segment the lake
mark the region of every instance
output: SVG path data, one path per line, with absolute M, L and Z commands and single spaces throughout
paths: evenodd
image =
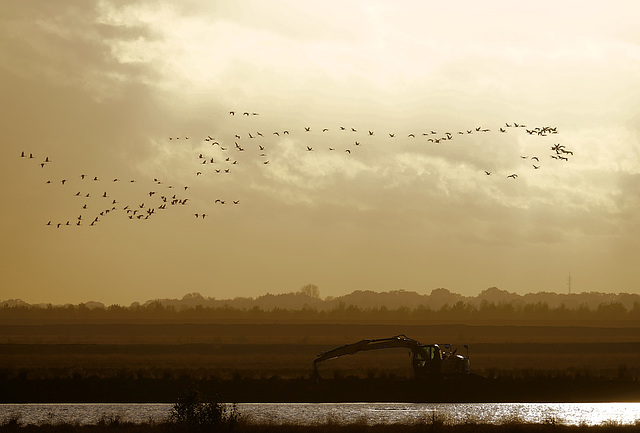
M 500 424 L 512 421 L 531 423 L 555 423 L 569 425 L 599 425 L 607 423 L 625 425 L 640 423 L 640 403 L 448 403 L 444 404 L 424 403 L 242 403 L 237 405 L 239 414 L 252 423 L 295 424 L 345 423 L 362 422 L 369 424 L 419 423 L 423 422 L 430 423 L 434 417 L 448 424 L 460 424 L 468 422 Z M 138 423 L 165 420 L 173 404 L 125 403 L 90 403 L 86 404 L 0 404 L 0 420 L 4 421 L 10 417 L 20 414 L 20 424 L 62 423 L 95 424 L 102 418 L 108 419 L 116 417 L 123 421 Z

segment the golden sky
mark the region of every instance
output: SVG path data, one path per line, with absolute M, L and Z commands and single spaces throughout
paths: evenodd
M 90 300 L 122 304 L 198 292 L 218 299 L 295 291 L 309 282 L 319 286 L 323 298 L 358 290 L 408 290 L 426 293 L 439 287 L 470 296 L 493 285 L 513 292 L 566 291 L 570 272 L 574 291 L 639 292 L 640 170 L 640 4 L 634 1 L 439 2 L 425 1 L 145 1 L 8 1 L 0 2 L 0 79 L 2 138 L 0 151 L 1 237 L 0 299 L 20 298 L 28 302 L 76 303 Z

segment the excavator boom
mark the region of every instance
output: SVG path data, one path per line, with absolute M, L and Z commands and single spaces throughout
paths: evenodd
M 320 353 L 314 361 L 314 369 L 317 369 L 317 364 L 324 361 L 346 355 L 354 354 L 361 351 L 373 350 L 391 348 L 408 348 L 413 351 L 420 346 L 420 343 L 403 335 L 398 335 L 390 338 L 372 339 L 364 339 L 358 342 L 349 344 L 324 352 Z

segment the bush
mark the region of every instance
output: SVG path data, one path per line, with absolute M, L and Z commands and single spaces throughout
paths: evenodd
M 187 390 L 178 400 L 173 406 L 169 416 L 169 421 L 192 432 L 213 431 L 231 431 L 238 421 L 237 404 L 230 405 L 232 409 L 228 410 L 227 404 L 219 402 L 215 396 L 204 396 L 196 386 Z

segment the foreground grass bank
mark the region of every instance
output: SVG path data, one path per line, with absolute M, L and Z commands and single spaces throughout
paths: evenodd
M 640 432 L 640 424 L 630 425 L 619 425 L 615 423 L 593 426 L 567 426 L 554 423 L 538 424 L 511 422 L 496 425 L 471 423 L 455 425 L 450 425 L 436 421 L 417 424 L 398 424 L 368 425 L 364 423 L 345 424 L 293 425 L 263 424 L 254 424 L 239 422 L 231 427 L 212 429 L 196 429 L 168 422 L 160 423 L 139 424 L 116 422 L 108 422 L 90 425 L 56 424 L 28 425 L 23 426 L 6 423 L 0 426 L 0 432 L 27 433 L 173 433 L 216 431 L 240 433 L 419 433 L 423 432 L 462 433 L 509 433 L 513 432 L 534 433 L 575 433 Z

